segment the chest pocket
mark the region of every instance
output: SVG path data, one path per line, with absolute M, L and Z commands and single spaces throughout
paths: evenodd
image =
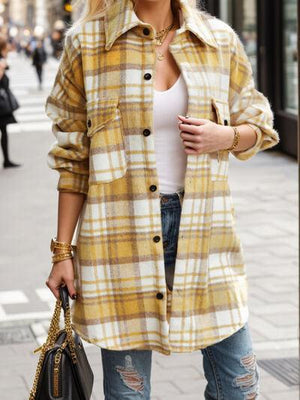
M 227 180 L 228 176 L 229 162 L 229 151 L 225 150 L 218 151 L 209 153 L 210 157 L 210 167 L 211 179 L 212 181 Z M 218 124 L 225 125 L 229 124 L 230 119 L 230 115 L 228 103 L 217 99 L 212 97 L 211 102 L 211 111 L 212 115 L 211 120 Z
M 122 124 L 120 111 L 118 107 L 118 98 L 108 98 L 106 99 L 97 99 L 87 104 L 87 116 L 88 114 L 87 125 L 88 129 L 87 134 L 90 140 L 89 169 L 90 167 L 89 183 L 93 184 L 110 182 L 121 177 L 126 173 L 127 165 L 124 138 L 122 131 Z

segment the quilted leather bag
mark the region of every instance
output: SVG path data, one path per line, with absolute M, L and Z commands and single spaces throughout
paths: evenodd
M 56 398 L 63 400 L 89 400 L 91 396 L 94 378 L 93 373 L 90 366 L 81 340 L 77 333 L 72 330 L 68 292 L 66 287 L 60 287 L 60 297 L 57 301 L 49 329 L 47 340 L 40 348 L 34 351 L 41 351 L 29 400 L 52 400 Z M 61 307 L 64 311 L 64 319 L 65 325 L 64 329 L 60 330 L 59 326 Z

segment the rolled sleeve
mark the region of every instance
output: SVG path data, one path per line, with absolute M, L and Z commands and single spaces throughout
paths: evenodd
M 261 93 L 255 87 L 252 68 L 244 47 L 240 39 L 236 33 L 232 30 L 233 34 L 230 73 L 229 103 L 230 111 L 230 124 L 233 126 L 247 124 L 253 128 L 256 133 L 256 142 L 252 147 L 241 151 L 231 151 L 234 157 L 240 160 L 247 160 L 254 156 L 258 152 L 272 147 L 279 143 L 279 134 L 274 128 L 274 116 L 268 99 Z
M 88 180 L 84 177 L 82 175 L 67 171 L 68 170 L 62 170 L 61 172 L 60 170 L 60 175 L 57 186 L 57 190 L 64 192 L 76 192 L 86 194 L 88 191 Z
M 57 190 L 68 192 L 88 193 L 89 165 L 89 139 L 86 134 L 87 130 L 86 121 L 86 100 L 85 95 L 79 42 L 75 37 L 67 36 L 54 84 L 50 94 L 47 99 L 45 108 L 47 116 L 52 120 L 52 131 L 56 139 L 49 150 L 47 156 L 47 163 L 50 168 L 58 171 L 60 175 L 57 186 Z

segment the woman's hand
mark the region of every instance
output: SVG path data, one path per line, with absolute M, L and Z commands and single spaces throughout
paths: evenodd
M 225 149 L 231 147 L 234 136 L 234 130 L 229 126 L 221 125 L 206 119 L 198 119 L 190 117 L 188 118 L 178 115 L 179 123 L 180 135 L 183 141 L 183 145 L 185 146 L 185 152 L 188 154 L 199 154 L 208 153 Z
M 72 299 L 76 299 L 76 291 L 74 285 L 74 270 L 73 263 L 72 259 L 67 259 L 62 261 L 54 263 L 52 269 L 46 282 L 46 284 L 51 291 L 58 300 L 59 296 L 59 287 L 65 284 L 67 286 L 69 294 Z

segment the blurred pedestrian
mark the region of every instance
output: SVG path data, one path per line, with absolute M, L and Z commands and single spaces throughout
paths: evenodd
M 19 107 L 19 106 L 15 98 L 9 88 L 9 78 L 4 72 L 9 68 L 6 61 L 7 56 L 8 52 L 8 42 L 6 36 L 0 33 L 0 120 L 1 142 L 1 146 L 3 154 L 4 159 L 3 168 L 18 167 L 22 164 L 18 164 L 11 161 L 9 157 L 8 144 L 8 140 L 7 125 L 11 123 L 17 123 L 17 122 L 12 112 Z
M 39 83 L 39 87 L 40 91 L 42 89 L 43 73 L 43 66 L 47 59 L 47 55 L 45 50 L 43 44 L 42 40 L 38 40 L 35 48 L 32 55 L 33 62 L 33 66 L 35 67 L 37 74 Z
M 31 46 L 29 42 L 28 42 L 25 47 L 25 55 L 28 57 L 26 58 L 30 58 L 32 53 Z
M 52 54 L 54 58 L 59 59 L 61 55 L 63 47 L 63 40 L 64 34 L 63 36 L 63 31 L 59 30 L 54 30 L 51 35 L 51 44 L 53 49 L 53 53 Z

